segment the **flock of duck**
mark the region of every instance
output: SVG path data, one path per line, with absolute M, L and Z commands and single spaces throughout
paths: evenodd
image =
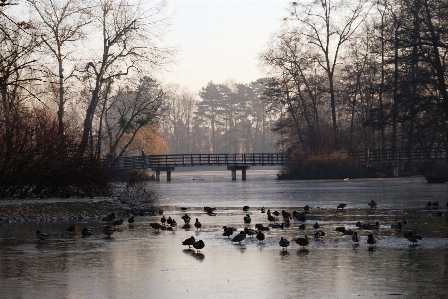
M 223 231 L 222 235 L 228 238 L 232 237 L 231 241 L 240 243 L 246 239 L 247 236 L 251 237 L 255 236 L 258 242 L 263 242 L 266 238 L 264 231 L 277 228 L 282 230 L 285 226 L 289 226 L 293 217 L 302 222 L 305 222 L 309 213 L 310 208 L 307 204 L 303 209 L 303 212 L 293 211 L 292 214 L 284 210 L 271 212 L 270 209 L 261 208 L 261 213 L 266 213 L 269 224 L 266 226 L 261 223 L 256 223 L 254 229 L 246 227 L 234 236 L 233 236 L 237 230 L 235 227 L 225 226 L 221 227 Z M 108 223 L 103 229 L 103 233 L 108 239 L 123 223 L 123 219 L 115 220 L 115 213 L 111 213 L 101 220 Z M 162 216 L 160 222 L 150 223 L 150 226 L 156 230 L 174 230 L 177 226 L 177 222 L 171 217 L 166 218 L 163 214 L 163 211 L 159 211 Z M 194 236 L 183 240 L 182 245 L 194 248 L 198 252 L 204 248 L 205 244 L 203 240 L 196 240 Z M 336 227 L 336 231 L 341 232 L 345 235 L 352 235 L 352 242 L 359 243 L 361 239 L 357 232 L 341 226 L 342 227 Z M 404 237 L 415 245 L 418 241 L 423 239 L 421 235 L 414 231 L 409 231 L 404 234 Z M 365 223 L 357 222 L 355 226 L 361 229 L 374 230 L 379 228 L 379 222 L 371 223 Z M 299 237 L 292 240 L 302 248 L 310 245 L 310 239 L 306 233 L 303 237 Z M 315 230 L 314 235 L 314 239 L 321 239 L 326 235 L 317 221 L 312 225 Z M 379 238 L 369 232 L 366 243 L 375 248 Z M 191 217 L 186 213 L 181 217 L 184 222 L 182 229 L 191 229 Z M 291 243 L 287 238 L 281 237 L 278 244 L 283 250 L 287 250 Z M 390 229 L 401 229 L 409 222 L 405 219 L 396 223 L 391 224 Z M 89 236 L 94 234 L 94 229 L 85 226 L 82 231 L 82 236 Z M 40 241 L 45 241 L 49 236 L 37 229 L 36 238 Z M 216 208 L 204 207 L 204 211 L 210 216 L 216 216 L 215 212 Z M 202 225 L 197 217 L 193 225 L 197 231 L 202 229 Z M 66 230 L 73 233 L 78 230 L 77 224 L 73 224 Z M 245 224 L 250 224 L 252 220 L 249 214 L 246 214 L 243 219 Z M 438 207 L 438 202 L 428 202 L 425 208 Z M 373 200 L 368 203 L 371 210 L 377 208 L 377 203 Z M 344 202 L 337 206 L 336 210 L 344 210 L 347 206 Z M 133 215 L 127 220 L 131 228 L 135 220 Z M 305 230 L 307 224 L 301 223 L 299 229 Z M 249 206 L 244 206 L 242 211 L 246 212 L 250 210 Z M 282 223 L 277 222 L 281 214 L 283 221 Z M 181 208 L 184 212 L 188 208 Z M 448 223 L 448 217 L 444 220 Z M 448 202 L 445 207 L 448 209 Z

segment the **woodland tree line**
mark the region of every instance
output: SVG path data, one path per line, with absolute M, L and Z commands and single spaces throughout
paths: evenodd
M 106 194 L 109 189 L 110 174 L 102 166 L 126 155 L 166 153 L 221 153 L 286 151 L 311 157 L 324 157 L 361 150 L 367 154 L 376 150 L 401 150 L 447 148 L 448 101 L 446 63 L 448 28 L 448 4 L 443 0 L 353 1 L 323 0 L 292 2 L 278 31 L 273 34 L 258 59 L 266 77 L 247 84 L 231 82 L 216 84 L 211 81 L 196 95 L 177 86 L 162 86 L 155 77 L 167 66 L 175 64 L 177 49 L 164 46 L 162 40 L 170 18 L 166 11 L 166 2 L 115 0 L 26 0 L 15 6 L 10 0 L 0 3 L 0 88 L 1 94 L 0 117 L 0 196 Z

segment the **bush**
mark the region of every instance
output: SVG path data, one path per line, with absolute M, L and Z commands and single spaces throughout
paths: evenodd
M 118 195 L 121 201 L 127 204 L 131 207 L 135 207 L 143 204 L 144 205 L 151 210 L 155 210 L 155 208 L 159 201 L 159 196 L 155 188 L 149 186 L 144 182 L 140 181 L 133 184 L 126 184 L 124 188 L 118 191 Z
M 346 152 L 337 151 L 327 154 L 320 154 L 310 155 L 305 158 L 299 159 L 297 158 L 292 160 L 288 165 L 284 166 L 278 176 L 279 179 L 333 179 L 356 178 L 364 177 L 368 175 L 366 171 L 360 167 L 357 159 L 352 157 Z

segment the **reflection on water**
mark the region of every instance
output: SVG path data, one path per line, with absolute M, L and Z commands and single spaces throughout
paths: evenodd
M 362 298 L 447 298 L 446 283 L 448 276 L 448 224 L 444 220 L 447 212 L 442 208 L 442 216 L 433 216 L 432 212 L 424 209 L 425 202 L 438 200 L 443 207 L 447 200 L 447 185 L 428 185 L 419 178 L 382 180 L 290 182 L 275 181 L 275 171 L 248 171 L 248 180 L 232 182 L 228 172 L 214 172 L 208 175 L 197 173 L 173 173 L 173 181 L 156 183 L 165 205 L 165 216 L 174 218 L 181 227 L 183 212 L 180 207 L 185 206 L 189 215 L 202 223 L 202 230 L 177 228 L 173 231 L 154 231 L 149 224 L 160 221 L 161 216 L 137 217 L 132 229 L 124 225 L 108 239 L 102 233 L 105 224 L 100 221 L 78 222 L 79 230 L 74 234 L 66 231 L 69 222 L 27 223 L 0 226 L 0 298 L 179 298 L 183 297 L 214 298 L 348 298 L 354 296 Z M 240 245 L 223 236 L 222 225 L 237 227 L 236 234 L 246 226 L 242 221 L 247 212 L 252 217 L 251 229 L 257 223 L 269 224 L 266 214 L 259 212 L 262 206 L 275 210 L 297 210 L 307 204 L 311 207 L 305 230 L 299 229 L 300 222 L 294 219 L 289 227 L 265 231 L 266 239 L 261 243 L 254 237 L 247 237 Z M 199 252 L 181 245 L 182 241 L 192 236 L 205 241 L 205 247 Z M 406 231 L 417 231 L 424 237 L 414 246 L 403 236 Z M 354 244 L 351 237 L 335 230 L 341 226 L 357 232 L 362 240 Z M 310 244 L 302 249 L 293 240 L 306 234 L 311 238 Z M 360 229 L 355 225 L 358 221 L 365 223 L 380 223 L 379 229 Z M 321 239 L 314 239 L 314 222 L 319 223 L 326 235 Z M 48 234 L 49 239 L 39 244 L 35 238 L 36 228 Z M 208 216 L 201 209 L 205 206 L 217 206 L 217 216 Z M 369 232 L 379 238 L 376 248 L 369 246 L 366 242 Z M 95 235 L 83 237 L 80 230 L 85 227 L 93 227 Z M 282 236 L 292 243 L 284 252 L 278 243 Z M 401 230 L 390 227 L 404 218 L 409 221 Z M 370 212 L 366 203 L 373 199 L 378 203 L 378 209 Z M 348 203 L 345 211 L 336 211 L 336 205 L 342 202 Z M 244 205 L 250 206 L 249 212 L 241 210 Z

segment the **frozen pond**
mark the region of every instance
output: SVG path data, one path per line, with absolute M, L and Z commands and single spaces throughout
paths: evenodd
M 276 170 L 248 170 L 247 181 L 231 181 L 230 171 L 184 172 L 175 170 L 172 174 L 172 182 L 152 182 L 160 192 L 165 217 L 173 217 L 179 225 L 174 231 L 156 231 L 150 227 L 150 222 L 160 222 L 161 216 L 137 217 L 133 228 L 124 225 L 107 240 L 101 232 L 105 225 L 102 221 L 78 222 L 79 230 L 74 234 L 66 232 L 69 222 L 23 223 L 0 226 L 0 298 L 282 298 L 448 298 L 448 224 L 445 220 L 448 184 L 429 185 L 420 177 L 406 178 L 338 181 L 276 181 Z M 261 207 L 292 212 L 308 204 L 311 209 L 305 222 L 294 219 L 289 227 L 267 230 L 265 242 L 260 243 L 253 237 L 247 237 L 240 245 L 222 236 L 222 225 L 233 226 L 241 230 L 246 226 L 253 228 L 256 223 L 269 224 L 266 214 L 260 212 Z M 181 229 L 183 212 L 179 207 L 187 207 L 187 214 L 203 223 L 201 231 Z M 205 241 L 205 248 L 198 253 L 180 243 L 191 236 Z M 356 245 L 350 237 L 335 230 L 341 226 L 357 231 L 362 241 Z M 403 235 L 410 230 L 415 230 L 424 237 L 415 247 Z M 307 233 L 311 238 L 310 244 L 303 250 L 293 240 Z M 313 225 L 317 221 L 326 234 L 322 240 L 315 240 Z M 365 223 L 380 223 L 379 229 L 360 229 L 355 226 L 357 221 Z M 37 242 L 35 236 L 36 228 L 48 234 L 50 238 L 41 244 Z M 375 249 L 365 242 L 369 232 L 380 238 Z M 83 227 L 94 227 L 95 234 L 86 238 L 80 234 Z M 424 210 L 427 201 L 439 201 L 440 209 Z M 216 206 L 216 216 L 209 216 L 203 212 L 203 206 Z M 289 239 L 292 243 L 284 252 L 278 243 L 281 237 Z M 404 218 L 409 222 L 400 230 L 391 228 L 391 223 L 396 223 Z M 378 203 L 378 210 L 369 211 L 367 203 L 373 200 Z M 248 213 L 253 220 L 250 225 L 243 224 L 243 217 Z M 341 202 L 348 203 L 345 211 L 337 211 L 336 207 Z M 250 206 L 249 212 L 241 210 L 244 205 Z M 299 225 L 305 223 L 306 229 L 300 229 Z M 440 210 L 444 216 L 437 216 Z

